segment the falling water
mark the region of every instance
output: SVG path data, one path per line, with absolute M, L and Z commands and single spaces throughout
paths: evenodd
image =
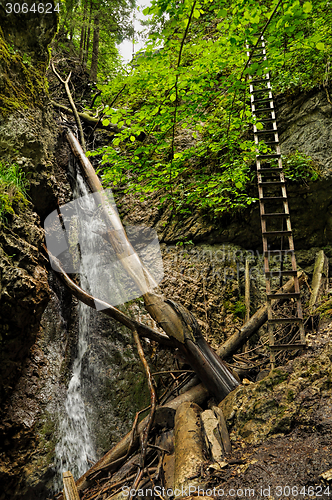
M 96 461 L 95 451 L 86 416 L 85 407 L 82 395 L 83 388 L 82 379 L 82 362 L 88 348 L 89 340 L 89 330 L 91 310 L 88 306 L 80 302 L 78 308 L 78 341 L 76 357 L 73 364 L 71 377 L 67 391 L 64 409 L 60 417 L 58 436 L 58 442 L 55 449 L 57 475 L 54 482 L 55 490 L 62 489 L 62 472 L 70 470 L 76 480 L 89 469 L 89 461 Z M 84 266 L 84 253 L 91 256 L 95 244 L 96 236 L 88 226 L 88 219 L 81 218 L 76 222 L 81 225 L 80 232 L 81 236 L 82 266 L 80 275 L 81 287 L 87 291 L 94 281 L 95 266 L 90 258 Z M 74 192 L 74 198 L 85 197 L 80 200 L 85 205 L 80 207 L 87 212 L 94 210 L 94 199 L 85 195 L 89 194 L 81 175 L 77 172 L 77 182 Z
M 69 165 L 71 176 L 77 180 L 73 189 L 75 201 L 61 207 L 61 216 L 66 235 L 61 225 L 56 211 L 51 214 L 46 221 L 51 233 L 54 228 L 58 227 L 59 232 L 55 231 L 53 236 L 46 230 L 47 244 L 54 256 L 58 256 L 69 273 L 79 272 L 81 287 L 93 296 L 115 305 L 120 304 L 137 297 L 141 294 L 141 290 L 127 274 L 112 248 L 104 240 L 102 236 L 105 230 L 104 222 L 100 208 L 100 200 L 89 193 L 81 175 L 74 165 Z M 93 442 L 86 415 L 83 395 L 84 387 L 82 372 L 83 361 L 85 375 L 93 379 L 91 366 L 88 374 L 86 369 L 89 345 L 89 330 L 94 322 L 94 311 L 81 302 L 78 311 L 78 341 L 76 355 L 63 409 L 61 413 L 58 430 L 58 442 L 55 449 L 56 457 L 56 467 L 55 490 L 62 488 L 62 472 L 70 470 L 76 480 L 89 469 L 89 461 L 96 460 Z M 127 227 L 132 232 L 131 237 L 137 246 L 137 252 L 150 271 L 152 278 L 148 285 L 161 281 L 163 274 L 162 261 L 157 234 L 148 227 Z M 116 210 L 111 192 L 107 196 L 107 201 Z M 142 286 L 146 281 L 146 276 L 142 271 Z M 96 305 L 98 311 L 101 307 Z

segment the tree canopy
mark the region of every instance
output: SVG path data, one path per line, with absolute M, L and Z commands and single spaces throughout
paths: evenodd
M 91 154 L 101 155 L 100 171 L 105 187 L 124 183 L 127 189 L 139 192 L 142 199 L 150 192 L 160 190 L 160 205 L 167 203 L 175 212 L 191 213 L 193 208 L 211 217 L 218 217 L 223 213 L 244 208 L 256 200 L 247 188 L 253 173 L 251 167 L 256 150 L 250 131 L 252 122 L 246 80 L 250 73 L 258 75 L 271 71 L 274 93 L 307 90 L 315 86 L 324 86 L 328 95 L 331 49 L 332 13 L 325 1 L 281 0 L 234 0 L 230 1 L 220 0 L 153 0 L 151 6 L 144 11 L 150 15 L 148 40 L 145 50 L 137 54 L 129 70 L 118 68 L 116 75 L 108 82 L 99 81 L 100 96 L 96 104 L 103 104 L 103 124 L 115 123 L 122 129 L 113 139 L 111 144 Z M 247 67 L 246 42 L 252 47 L 258 41 L 258 34 L 269 21 L 265 34 L 268 58 L 262 65 L 254 61 Z M 295 152 L 290 161 L 298 166 L 297 172 L 308 178 L 316 178 L 311 159 Z M 143 132 L 147 136 L 143 142 L 136 139 Z M 269 150 L 263 143 L 263 152 Z

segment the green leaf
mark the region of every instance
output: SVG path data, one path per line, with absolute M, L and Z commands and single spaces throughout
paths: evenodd
M 308 1 L 303 4 L 303 9 L 304 13 L 308 13 L 307 14 L 311 12 L 313 7 L 312 8 L 312 3 Z
M 130 137 L 130 141 L 135 142 L 136 139 L 135 136 L 131 135 Z
M 316 44 L 316 48 L 319 50 L 324 50 L 325 46 L 326 45 L 322 42 L 320 42 Z
M 227 10 L 223 8 L 219 10 L 216 16 L 217 17 L 226 17 L 227 15 Z
M 105 127 L 109 125 L 110 124 L 110 120 L 108 119 L 104 119 L 102 122 L 103 126 L 105 126 Z

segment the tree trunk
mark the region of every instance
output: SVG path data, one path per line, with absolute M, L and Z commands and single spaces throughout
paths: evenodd
M 81 31 L 80 44 L 80 48 L 79 57 L 81 64 L 83 60 L 83 52 L 85 37 L 86 28 L 85 25 L 87 9 L 87 4 L 88 3 L 84 2 L 83 19 Z
M 91 65 L 90 74 L 90 80 L 95 81 L 97 80 L 98 63 L 99 47 L 99 37 L 100 33 L 99 20 L 99 13 L 96 13 L 94 20 L 93 46 L 92 51 Z
M 86 40 L 86 44 L 84 53 L 83 58 L 83 64 L 84 68 L 86 68 L 88 60 L 88 56 L 90 43 L 91 25 L 92 17 L 92 11 L 93 5 L 91 0 L 90 5 L 90 11 L 88 25 Z

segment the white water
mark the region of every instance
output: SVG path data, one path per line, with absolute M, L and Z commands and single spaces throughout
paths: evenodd
M 58 442 L 55 449 L 56 461 L 55 465 L 57 473 L 54 483 L 55 490 L 62 489 L 62 472 L 70 470 L 76 480 L 88 470 L 92 462 L 96 460 L 95 451 L 86 416 L 85 407 L 82 395 L 82 362 L 89 345 L 89 329 L 91 308 L 80 302 L 78 308 L 78 339 L 77 352 L 72 369 L 72 374 L 67 391 L 64 409 L 61 413 L 58 432 Z M 77 221 L 80 225 L 82 261 L 84 262 L 84 253 L 91 254 L 96 242 L 96 235 L 90 230 L 88 217 Z M 84 209 L 88 212 L 94 210 L 94 198 L 85 195 L 89 194 L 82 178 L 78 172 L 77 179 L 77 184 L 74 194 L 75 198 L 83 196 Z M 85 266 L 80 275 L 81 287 L 87 291 L 92 283 L 93 285 L 96 268 L 89 258 L 89 265 Z

